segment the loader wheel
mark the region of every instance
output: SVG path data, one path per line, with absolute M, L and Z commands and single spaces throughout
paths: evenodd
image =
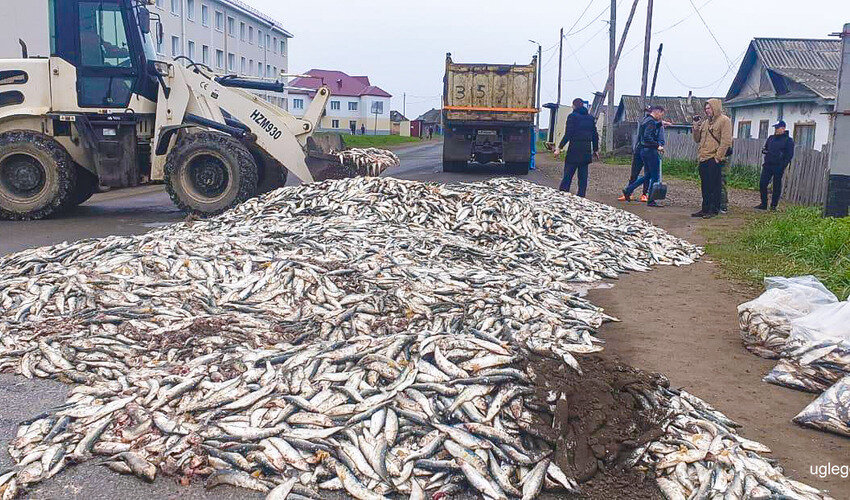
M 23 130 L 14 130 L 0 134 L 0 219 L 11 220 L 29 220 L 42 219 L 67 206 L 73 195 L 76 179 L 75 164 L 65 149 L 51 137 L 38 132 Z
M 286 183 L 288 175 L 288 170 L 278 161 L 266 153 L 258 149 L 251 149 L 251 153 L 258 167 L 258 179 L 257 194 L 263 194 L 284 186 Z
M 73 195 L 69 202 L 71 207 L 75 207 L 87 201 L 97 191 L 98 185 L 98 178 L 93 174 L 84 168 L 76 164 L 76 183 Z
M 200 215 L 212 215 L 220 213 L 256 195 L 258 179 L 258 170 L 257 165 L 251 154 L 245 146 L 231 137 L 216 132 L 198 132 L 181 139 L 168 155 L 165 167 L 165 175 L 164 179 L 168 193 L 176 205 L 183 210 Z
M 457 172 L 462 172 L 467 167 L 467 162 L 463 161 L 449 161 L 443 160 L 443 172 L 450 172 L 448 173 Z

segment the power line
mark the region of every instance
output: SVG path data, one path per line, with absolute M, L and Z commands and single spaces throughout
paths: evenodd
M 576 31 L 572 31 L 568 32 L 565 36 L 569 36 L 574 35 L 580 33 L 592 25 L 603 15 L 610 10 L 610 5 L 606 5 L 606 7 L 600 13 L 584 26 Z M 618 6 L 622 1 L 623 0 L 618 0 Z
M 653 36 L 659 34 L 669 30 L 677 26 L 687 20 L 693 17 L 694 13 L 692 13 L 682 18 L 678 21 L 660 30 L 653 32 Z M 700 6 L 698 10 L 702 10 L 706 6 L 715 0 L 708 0 Z
M 724 73 L 720 78 L 705 85 L 697 86 L 687 84 L 679 79 L 666 60 L 663 61 L 665 67 L 672 77 L 680 84 L 690 89 L 702 89 L 714 86 L 726 78 L 726 77 L 737 64 L 737 61 L 742 58 L 746 51 L 745 50 L 735 58 L 735 60 L 729 62 L 729 65 Z
M 593 4 L 594 0 L 590 0 L 585 8 L 580 15 L 576 20 L 572 26 L 567 30 L 567 35 L 565 36 L 569 36 L 571 33 L 572 35 L 572 30 L 578 23 L 590 7 Z
M 723 54 L 725 58 L 727 63 L 731 63 L 731 62 L 726 52 L 701 14 L 694 3 L 693 0 L 689 0 L 689 2 L 707 30 L 714 41 L 720 49 Z

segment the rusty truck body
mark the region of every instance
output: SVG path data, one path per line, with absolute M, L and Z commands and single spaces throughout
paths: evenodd
M 494 162 L 504 164 L 511 173 L 526 174 L 531 163 L 534 117 L 539 110 L 535 106 L 537 63 L 536 55 L 529 65 L 486 64 L 466 64 L 453 62 L 449 52 L 446 57 L 443 99 L 443 126 L 444 130 L 443 171 L 452 172 L 463 170 L 471 163 L 485 164 Z

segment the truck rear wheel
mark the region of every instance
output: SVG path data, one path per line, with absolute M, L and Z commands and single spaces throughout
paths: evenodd
M 517 175 L 527 175 L 529 172 L 529 167 L 531 165 L 527 162 L 514 162 L 507 164 L 507 168 L 509 173 Z
M 0 134 L 0 219 L 13 220 L 32 220 L 44 218 L 66 206 L 72 197 L 75 186 L 76 176 L 75 164 L 68 153 L 57 141 L 42 133 L 25 130 L 14 130 Z
M 176 205 L 184 211 L 200 215 L 212 215 L 220 213 L 256 195 L 258 179 L 258 170 L 256 162 L 247 148 L 237 140 L 229 136 L 214 132 L 199 132 L 188 135 L 179 141 L 169 154 L 166 162 L 164 179 L 168 193 Z
M 443 172 L 462 172 L 465 168 L 467 166 L 467 162 L 463 161 L 447 161 L 443 160 Z

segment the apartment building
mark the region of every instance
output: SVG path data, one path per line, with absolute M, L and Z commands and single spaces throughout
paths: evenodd
M 247 77 L 276 80 L 282 72 L 287 72 L 289 43 L 292 35 L 282 27 L 280 23 L 239 0 L 156 0 L 155 12 L 160 15 L 165 35 L 156 48 L 158 54 L 169 58 L 185 56 L 196 62 L 205 64 L 220 74 L 236 74 Z M 271 102 L 286 109 L 287 97 L 285 93 L 256 92 Z
M 288 108 L 295 117 L 302 117 L 320 85 L 327 85 L 331 92 L 331 97 L 326 106 L 326 111 L 317 128 L 319 131 L 349 133 L 353 130 L 360 134 L 364 132 L 368 135 L 387 135 L 391 133 L 390 111 L 390 94 L 370 82 L 368 76 L 352 76 L 340 71 L 312 69 L 305 74 L 310 76 L 297 78 L 288 83 L 292 88 L 288 91 L 290 103 Z

